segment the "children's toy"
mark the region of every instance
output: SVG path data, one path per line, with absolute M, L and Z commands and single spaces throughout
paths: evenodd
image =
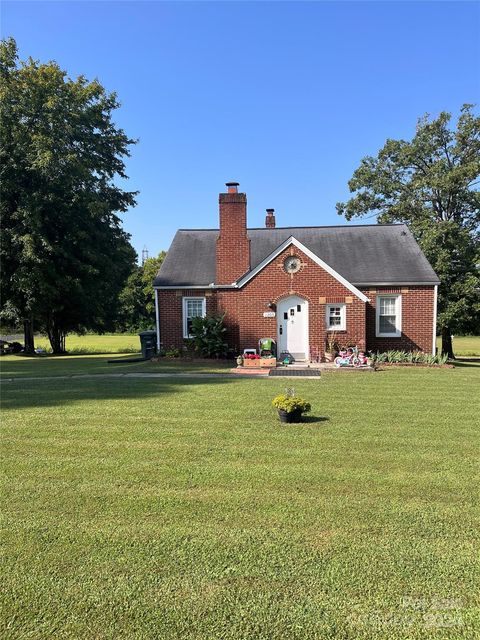
M 339 355 L 335 358 L 334 362 L 337 367 L 342 367 L 355 366 L 356 360 L 353 349 L 350 347 L 345 350 L 340 350 Z
M 359 351 L 356 345 L 354 348 L 350 347 L 345 350 L 340 350 L 339 355 L 335 358 L 334 362 L 337 367 L 359 367 L 368 366 L 368 360 L 364 352 L 365 351 Z
M 287 351 L 282 351 L 280 354 L 279 360 L 281 363 L 286 365 L 291 364 L 294 362 L 294 357 Z
M 358 362 L 359 360 L 358 366 L 368 366 L 368 359 L 363 350 L 358 353 Z

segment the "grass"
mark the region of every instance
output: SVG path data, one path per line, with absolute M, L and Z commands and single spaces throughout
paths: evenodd
M 453 339 L 453 347 L 455 355 L 459 357 L 464 356 L 480 356 L 480 336 L 455 336 Z M 437 336 L 437 347 L 440 351 L 441 347 L 441 338 Z
M 62 379 L 22 383 L 22 379 L 2 383 L 4 561 L 2 638 L 248 640 L 369 640 L 472 639 L 480 633 L 476 577 L 478 573 L 478 431 L 480 366 L 464 363 L 455 369 L 393 369 L 373 374 L 326 374 L 319 380 L 294 380 L 295 390 L 312 403 L 312 415 L 305 424 L 281 426 L 269 401 L 287 385 L 282 380 Z M 84 366 L 84 358 L 6 360 L 42 372 L 46 363 L 58 362 L 67 371 Z
M 140 352 L 140 340 L 138 334 L 102 334 L 104 335 L 91 334 L 83 335 L 69 334 L 66 339 L 66 348 L 69 353 L 74 354 L 134 353 Z M 41 348 L 49 351 L 51 348 L 47 337 L 43 336 L 35 336 L 35 348 Z
M 165 359 L 160 362 L 115 362 L 119 360 L 134 360 L 134 355 L 128 354 L 114 354 L 107 356 L 98 354 L 73 356 L 55 356 L 51 355 L 30 357 L 21 355 L 4 356 L 0 358 L 0 378 L 25 377 L 38 377 L 91 374 L 146 373 L 158 373 L 187 371 L 194 372 L 220 373 L 234 366 L 234 362 L 216 361 L 195 361 L 186 363 L 177 359 Z

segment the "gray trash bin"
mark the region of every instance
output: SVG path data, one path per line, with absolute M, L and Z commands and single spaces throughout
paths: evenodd
M 141 345 L 142 357 L 148 359 L 152 358 L 157 352 L 157 336 L 155 330 L 147 330 L 139 333 L 140 341 Z

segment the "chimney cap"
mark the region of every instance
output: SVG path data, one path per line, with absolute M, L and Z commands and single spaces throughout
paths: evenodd
M 268 228 L 275 228 L 276 223 L 275 219 L 274 210 L 273 208 L 269 208 L 265 210 L 267 214 L 265 220 L 265 226 Z
M 237 182 L 227 182 L 226 185 L 228 193 L 238 193 L 238 189 L 239 183 Z

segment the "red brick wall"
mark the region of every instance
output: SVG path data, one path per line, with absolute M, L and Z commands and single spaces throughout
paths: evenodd
M 238 333 L 238 349 L 255 347 L 260 337 L 277 337 L 277 318 L 264 318 L 263 313 L 269 310 L 267 304 L 271 301 L 276 303 L 282 298 L 295 294 L 309 301 L 309 346 L 311 351 L 317 351 L 323 356 L 325 350 L 326 334 L 325 320 L 326 304 L 351 300 L 346 306 L 346 330 L 339 333 L 339 339 L 346 344 L 356 344 L 365 347 L 365 304 L 334 278 L 301 251 L 293 247 L 289 247 L 240 290 L 217 291 L 217 307 L 226 311 L 232 334 Z M 283 263 L 286 257 L 293 254 L 299 256 L 304 264 L 298 273 L 291 275 L 284 272 Z M 320 298 L 326 299 L 320 303 Z
M 357 344 L 360 348 L 383 351 L 391 349 L 420 350 L 431 353 L 432 346 L 434 287 L 414 286 L 398 288 L 366 288 L 362 290 L 372 302 L 365 304 L 334 278 L 303 253 L 295 248 L 288 248 L 240 290 L 159 290 L 159 298 L 161 343 L 164 348 L 183 347 L 182 297 L 206 296 L 207 313 L 226 312 L 227 340 L 232 349 L 239 352 L 245 348 L 255 347 L 260 337 L 276 337 L 277 318 L 263 318 L 263 313 L 269 310 L 267 304 L 271 301 L 276 303 L 282 298 L 291 295 L 297 295 L 309 301 L 309 344 L 312 354 L 318 351 L 323 358 L 325 349 L 326 335 L 325 321 L 326 303 L 346 303 L 346 331 L 339 333 L 339 342 L 344 345 Z M 382 293 L 402 293 L 402 336 L 398 338 L 375 338 L 375 311 L 376 295 Z M 292 253 L 300 257 L 303 264 L 302 269 L 292 276 L 285 273 L 283 267 L 284 258 Z
M 163 346 L 181 348 L 183 343 L 182 297 L 206 296 L 207 313 L 226 311 L 227 341 L 236 352 L 255 345 L 260 337 L 276 336 L 277 318 L 263 318 L 269 301 L 276 303 L 281 298 L 295 294 L 307 299 L 309 303 L 309 320 L 310 348 L 324 353 L 326 336 L 325 323 L 325 304 L 353 300 L 346 305 L 347 330 L 339 333 L 339 341 L 346 345 L 355 344 L 373 351 L 385 351 L 389 349 L 419 350 L 430 353 L 432 349 L 434 287 L 421 286 L 396 288 L 379 287 L 375 289 L 362 289 L 372 302 L 365 304 L 307 257 L 296 251 L 305 264 L 302 270 L 292 278 L 282 271 L 283 260 L 291 251 L 289 249 L 261 272 L 240 290 L 221 290 L 215 291 L 194 289 L 173 291 L 159 291 L 160 323 L 160 338 Z M 376 296 L 381 293 L 402 293 L 402 336 L 398 338 L 376 338 L 375 333 L 375 314 Z
M 385 351 L 391 349 L 396 349 L 412 351 L 417 350 L 432 353 L 434 298 L 434 286 L 406 286 L 394 288 L 380 287 L 362 290 L 371 301 L 367 306 L 367 349 L 375 351 Z M 389 293 L 402 294 L 402 336 L 398 338 L 384 338 L 376 337 L 376 313 L 375 308 L 377 295 Z
M 191 290 L 158 290 L 160 325 L 160 340 L 162 348 L 168 349 L 173 347 L 181 349 L 184 345 L 183 332 L 183 297 L 202 297 L 206 296 L 206 306 L 207 314 L 211 314 L 216 312 L 215 299 L 210 290 L 204 290 L 193 289 Z
M 226 313 L 225 321 L 228 331 L 227 339 L 231 347 L 240 352 L 243 348 L 255 347 L 261 337 L 277 337 L 277 318 L 263 318 L 263 313 L 269 310 L 267 304 L 271 301 L 276 303 L 282 298 L 291 295 L 297 295 L 309 301 L 309 347 L 323 356 L 325 350 L 326 332 L 325 322 L 326 304 L 338 302 L 346 303 L 346 331 L 339 332 L 339 341 L 346 345 L 355 344 L 365 349 L 365 304 L 334 278 L 307 256 L 295 248 L 288 248 L 240 290 L 215 290 L 207 299 L 207 313 L 215 310 Z M 161 323 L 161 341 L 164 347 L 174 346 L 179 347 L 183 346 L 182 329 L 182 296 L 202 296 L 205 292 L 198 290 L 183 291 L 159 291 L 159 300 Z M 285 273 L 283 263 L 286 257 L 292 254 L 298 255 L 302 261 L 302 269 L 292 276 Z
M 245 193 L 220 193 L 219 198 L 220 229 L 216 247 L 216 284 L 231 284 L 250 269 L 250 241 L 247 235 L 247 202 Z

